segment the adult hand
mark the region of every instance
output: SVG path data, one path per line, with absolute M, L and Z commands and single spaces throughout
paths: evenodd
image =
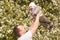
M 42 11 L 39 11 L 38 15 L 37 13 L 36 19 L 39 19 L 40 15 L 41 15 Z

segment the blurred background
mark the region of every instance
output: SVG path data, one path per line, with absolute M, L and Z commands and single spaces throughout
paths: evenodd
M 16 40 L 16 38 L 13 33 L 13 29 L 16 24 L 21 25 L 23 25 L 26 29 L 27 31 L 29 27 L 32 23 L 32 21 L 30 17 L 28 16 L 32 13 L 29 12 L 29 3 L 33 1 L 38 5 L 41 6 L 45 16 L 54 23 L 55 27 L 52 27 L 54 28 L 50 31 L 47 29 L 46 29 L 41 25 L 38 29 L 34 37 L 33 36 L 33 40 L 60 40 L 60 0 L 0 0 L 0 40 Z

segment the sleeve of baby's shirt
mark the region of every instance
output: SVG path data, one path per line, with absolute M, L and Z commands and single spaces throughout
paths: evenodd
M 36 14 L 42 9 L 38 6 L 37 6 L 34 12 L 34 14 Z

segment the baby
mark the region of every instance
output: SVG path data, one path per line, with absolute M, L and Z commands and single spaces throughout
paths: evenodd
M 29 4 L 29 7 L 31 14 L 32 19 L 35 20 L 36 15 L 40 12 L 40 20 L 39 18 L 40 23 L 44 24 L 44 27 L 49 28 L 47 29 L 51 30 L 53 26 L 53 24 L 50 20 L 49 21 L 43 13 L 42 13 L 41 9 L 42 8 L 36 5 L 34 4 L 36 3 L 32 2 Z

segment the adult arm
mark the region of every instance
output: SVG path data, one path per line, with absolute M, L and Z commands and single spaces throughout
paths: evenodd
M 35 22 L 34 21 L 32 25 L 31 25 L 29 30 L 33 33 L 31 34 L 34 35 L 35 34 L 37 29 L 39 25 L 39 21 L 40 13 L 43 11 L 41 11 L 37 14 Z

